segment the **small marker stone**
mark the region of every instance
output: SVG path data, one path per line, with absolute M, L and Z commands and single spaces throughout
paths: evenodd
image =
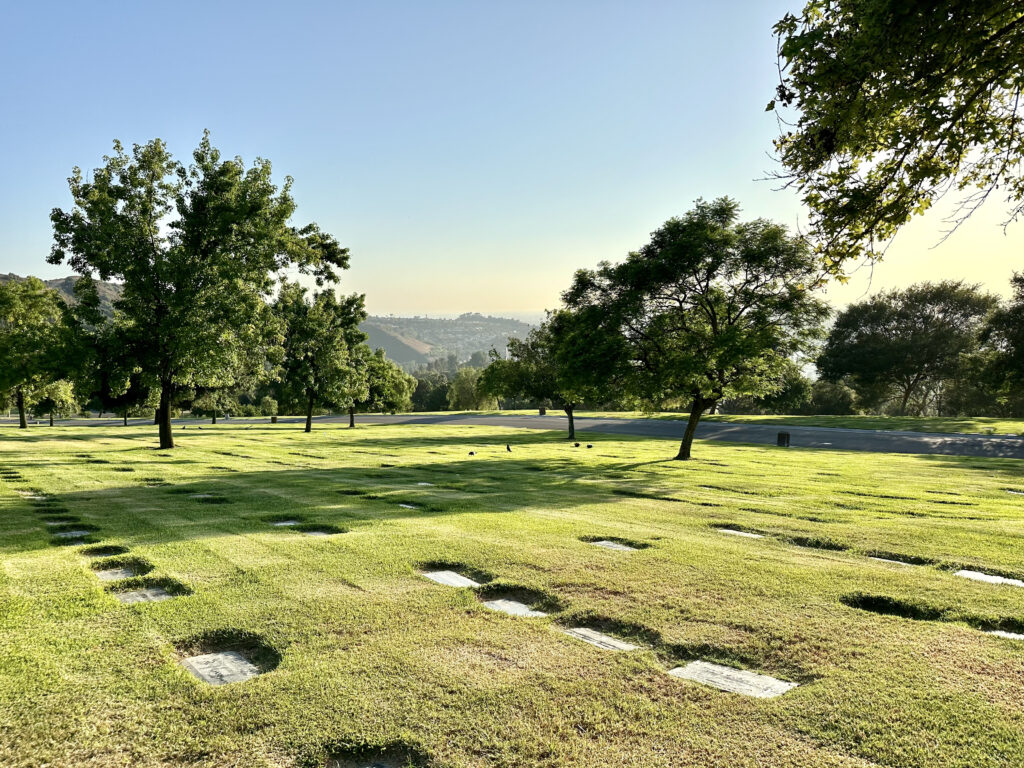
M 1001 630 L 990 630 L 985 633 L 1003 638 L 1017 640 L 1024 640 L 1024 633 L 1018 633 Z
M 765 538 L 764 535 L 746 531 L 724 528 L 719 528 L 718 531 L 726 534 L 750 538 L 761 539 Z
M 260 674 L 260 670 L 241 654 L 235 651 L 223 651 L 186 658 L 180 663 L 197 678 L 212 685 L 217 686 L 248 680 Z
M 421 575 L 439 584 L 452 587 L 469 587 L 471 588 L 480 586 L 479 583 L 460 574 L 454 571 L 446 570 L 425 572 Z
M 638 650 L 639 646 L 634 645 L 585 627 L 571 628 L 562 630 L 567 634 L 575 638 L 605 650 L 624 651 Z
M 876 561 L 890 564 L 894 564 L 903 566 L 910 565 L 910 563 L 893 559 L 875 556 L 870 556 L 868 558 Z
M 85 530 L 73 530 L 69 531 L 54 532 L 54 537 L 64 539 L 80 538 L 88 535 L 92 532 Z
M 277 527 L 287 527 L 297 525 L 299 521 L 293 520 L 286 520 L 282 521 L 271 522 L 271 525 Z
M 1011 489 L 1005 489 L 1007 493 L 1015 495 L 1024 495 L 1024 491 L 1015 490 Z
M 495 599 L 495 600 L 484 601 L 484 605 L 492 610 L 515 616 L 524 617 L 543 617 L 548 614 L 530 609 L 527 605 L 517 601 L 506 599 Z
M 136 574 L 134 570 L 126 567 L 118 568 L 95 571 L 96 577 L 102 581 L 114 581 L 134 577 Z
M 761 698 L 771 698 L 784 694 L 799 684 L 776 679 L 769 676 L 702 661 L 694 661 L 682 667 L 674 668 L 667 673 L 672 676 L 697 682 L 726 691 Z
M 432 486 L 435 484 L 428 482 L 418 482 L 417 485 L 426 487 L 428 486 Z
M 157 602 L 169 599 L 173 596 L 161 587 L 147 587 L 137 590 L 113 592 L 114 596 L 121 602 L 125 604 L 133 604 L 140 603 Z
M 955 572 L 955 575 L 977 581 L 993 584 L 1009 585 L 1019 587 L 1024 587 L 1024 581 L 981 572 L 972 570 L 962 569 Z
M 399 503 L 399 507 L 407 509 L 416 509 L 418 508 L 414 505 L 405 503 Z
M 616 551 L 636 551 L 636 548 L 631 546 L 626 545 L 619 542 L 608 540 L 601 540 L 592 542 L 593 545 Z
M 202 493 L 196 494 L 190 494 L 188 498 L 197 499 L 205 499 L 214 498 L 214 494 Z

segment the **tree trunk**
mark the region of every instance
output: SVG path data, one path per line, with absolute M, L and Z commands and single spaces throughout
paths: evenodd
M 170 416 L 171 410 L 170 405 L 172 385 L 170 381 L 163 381 L 161 387 L 161 396 L 159 409 L 160 417 L 159 431 L 160 449 L 170 449 L 174 448 L 174 442 L 172 433 Z
M 570 404 L 565 407 L 564 410 L 568 417 L 568 430 L 569 428 L 568 440 L 575 440 L 574 406 Z
M 128 425 L 128 410 L 126 409 L 123 413 L 123 426 L 127 427 Z
M 355 410 L 353 406 L 349 410 L 349 428 L 355 428 Z
M 710 406 L 708 410 L 709 415 L 714 415 L 717 413 L 718 401 L 713 401 Z
M 16 397 L 19 416 L 19 429 L 27 429 L 27 420 L 25 406 L 24 392 L 22 387 L 18 387 L 16 391 Z
M 54 426 L 54 416 L 52 408 L 49 412 L 49 426 L 52 427 Z
M 211 423 L 215 425 L 217 422 L 217 411 L 215 407 L 212 413 L 212 419 Z
M 691 457 L 691 448 L 697 426 L 700 419 L 708 403 L 708 402 L 699 396 L 695 396 L 690 412 L 686 428 L 680 446 L 679 451 L 675 459 L 678 460 L 689 460 Z
M 160 411 L 159 407 L 155 409 L 154 414 L 154 425 L 159 425 L 160 421 Z
M 908 402 L 913 388 L 913 385 L 906 387 L 903 394 L 899 411 L 899 416 L 905 416 Z
M 310 394 L 308 399 L 307 412 L 305 427 L 305 432 L 307 433 L 311 432 L 312 418 L 313 409 L 314 405 L 314 395 Z

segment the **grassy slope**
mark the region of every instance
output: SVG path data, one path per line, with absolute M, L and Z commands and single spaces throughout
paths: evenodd
M 0 431 L 0 466 L 19 469 L 25 480 L 0 483 L 0 766 L 320 765 L 330 745 L 408 743 L 432 759 L 431 766 L 971 766 L 1018 766 L 1024 761 L 1024 643 L 985 635 L 971 623 L 1023 630 L 1024 589 L 976 583 L 953 576 L 943 567 L 966 565 L 1024 578 L 1024 499 L 1003 490 L 1023 487 L 1019 461 L 860 454 L 703 443 L 692 463 L 666 462 L 671 441 L 597 438 L 594 450 L 574 449 L 546 433 L 479 427 L 375 426 L 353 430 L 319 424 L 311 436 L 289 426 L 221 425 L 183 432 L 175 452 L 154 452 L 152 428 L 67 428 Z M 49 492 L 69 514 L 97 527 L 96 539 L 125 545 L 154 566 L 150 578 L 174 578 L 193 592 L 159 604 L 123 606 L 107 594 L 75 547 L 52 547 L 33 505 L 14 492 L 32 488 Z M 177 664 L 178 648 L 217 628 L 255 632 L 282 656 L 278 668 L 252 681 L 213 689 L 194 680 Z M 443 588 L 417 576 L 417 566 L 435 560 L 461 562 L 511 586 L 538 590 L 559 610 L 549 620 L 516 619 L 487 611 L 470 591 Z M 664 670 L 691 657 L 748 667 L 805 684 L 779 699 L 744 699 L 669 677 Z M 585 619 L 647 641 L 653 650 L 624 654 L 602 652 L 555 631 L 558 623 Z M 847 607 L 839 599 L 856 593 L 894 598 L 914 609 L 942 609 L 948 621 L 920 621 Z M 349 528 L 333 538 L 313 538 L 267 524 L 274 515 Z M 588 536 L 617 536 L 652 545 L 633 554 L 605 551 L 579 540 Z M 897 566 L 866 559 L 866 551 L 931 558 L 938 566 Z M 714 525 L 735 525 L 774 536 L 756 541 L 717 533 Z M 792 544 L 792 536 L 850 547 L 840 552 Z M 181 490 L 219 494 L 230 503 L 200 503 Z

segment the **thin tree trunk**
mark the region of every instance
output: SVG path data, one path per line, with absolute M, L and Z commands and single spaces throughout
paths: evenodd
M 52 408 L 49 412 L 49 426 L 52 427 L 54 426 L 54 418 L 53 411 Z
M 159 425 L 160 421 L 160 411 L 159 407 L 155 409 L 154 414 L 154 425 Z
M 307 412 L 305 427 L 305 432 L 307 433 L 311 432 L 312 418 L 313 409 L 314 405 L 314 395 L 310 394 L 308 399 Z
M 217 412 L 216 408 L 214 408 L 212 414 L 212 419 L 211 423 L 215 425 L 217 422 Z
M 574 406 L 575 405 L 567 405 L 564 409 L 568 417 L 568 430 L 569 428 L 568 440 L 575 440 Z
M 678 460 L 689 460 L 691 457 L 691 448 L 697 426 L 700 419 L 706 406 L 707 401 L 699 396 L 695 396 L 690 412 L 685 432 L 680 445 L 679 451 L 675 459 Z
M 128 410 L 126 409 L 123 413 L 123 426 L 127 427 L 128 425 Z
M 16 391 L 17 408 L 19 413 L 19 429 L 27 429 L 27 421 L 25 405 L 24 392 L 22 388 L 18 387 Z
M 905 416 L 908 402 L 913 386 L 905 388 L 903 395 L 899 411 L 899 416 Z
M 349 411 L 349 428 L 355 428 L 355 408 L 350 406 Z
M 163 381 L 161 387 L 161 396 L 159 409 L 160 415 L 159 433 L 160 445 L 160 449 L 170 449 L 174 448 L 174 442 L 171 427 L 170 410 L 171 389 L 172 385 L 170 381 Z

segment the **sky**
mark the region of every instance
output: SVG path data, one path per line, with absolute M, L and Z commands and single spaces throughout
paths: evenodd
M 797 197 L 767 178 L 777 167 L 770 153 L 778 123 L 764 108 L 778 79 L 772 24 L 802 1 L 734 0 L 728 3 L 571 0 L 499 2 L 188 2 L 4 2 L 4 44 L 0 49 L 0 144 L 5 149 L 0 181 L 0 271 L 62 278 L 70 269 L 45 263 L 52 239 L 48 212 L 71 204 L 66 180 L 73 166 L 98 167 L 116 137 L 127 145 L 161 137 L 179 159 L 187 159 L 206 128 L 223 154 L 271 160 L 277 179 L 293 176 L 297 224 L 316 221 L 352 251 L 342 290 L 365 293 L 371 314 L 449 314 L 468 311 L 529 317 L 555 305 L 577 269 L 623 258 L 667 218 L 685 213 L 697 198 L 735 197 L 747 218 L 768 217 L 796 229 L 807 221 Z M 1003 211 L 997 200 L 941 245 L 944 205 L 906 229 L 878 265 L 860 269 L 847 285 L 828 288 L 829 300 L 840 306 L 876 291 L 927 279 L 964 279 L 1005 295 L 1013 269 L 1024 270 L 1022 225 L 1001 228 Z

